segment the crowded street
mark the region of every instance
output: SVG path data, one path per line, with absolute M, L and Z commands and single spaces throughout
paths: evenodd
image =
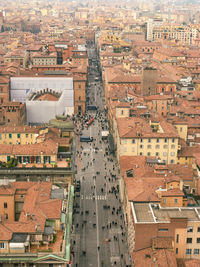
M 88 105 L 96 105 L 97 110 L 88 110 L 84 116 L 78 116 L 75 121 L 76 129 L 76 159 L 77 173 L 75 179 L 75 184 L 78 185 L 75 194 L 72 241 L 73 261 L 73 266 L 79 266 L 84 267 L 92 266 L 96 267 L 105 266 L 126 266 L 125 260 L 127 252 L 127 248 L 124 224 L 124 220 L 123 213 L 119 197 L 119 188 L 118 179 L 119 173 L 115 157 L 110 151 L 109 147 L 108 140 L 102 140 L 101 136 L 101 132 L 105 130 L 109 130 L 109 125 L 107 120 L 103 90 L 98 69 L 98 64 L 89 67 L 89 84 L 87 93 L 88 101 Z M 88 49 L 88 57 L 97 59 L 94 46 Z M 86 136 L 94 139 L 90 142 L 80 142 L 80 136 Z M 94 117 L 94 119 L 91 125 L 87 125 L 87 121 Z

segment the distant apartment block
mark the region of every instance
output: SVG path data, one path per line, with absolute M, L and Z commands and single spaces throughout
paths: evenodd
M 187 25 L 164 25 L 161 20 L 154 20 L 150 19 L 147 23 L 146 39 L 149 41 L 155 41 L 161 39 L 172 39 L 180 41 L 181 43 L 192 44 L 193 44 L 198 35 L 198 31 L 197 29 Z
M 32 55 L 32 62 L 34 66 L 37 65 L 48 65 L 46 66 L 52 65 L 56 65 L 57 63 L 57 53 L 55 52 L 49 53 L 45 53 L 37 52 Z

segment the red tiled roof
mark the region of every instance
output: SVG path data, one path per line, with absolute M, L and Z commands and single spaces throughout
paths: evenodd
M 39 208 L 41 209 L 48 219 L 59 219 L 61 218 L 61 214 L 62 200 L 56 199 L 52 199 L 44 201 L 39 204 Z
M 160 192 L 162 196 L 164 196 L 168 197 L 169 195 L 169 197 L 174 196 L 184 196 L 184 194 L 180 189 L 176 188 L 174 189 L 170 189 L 166 191 L 162 191 Z
M 141 118 L 129 117 L 127 118 L 118 118 L 117 121 L 119 136 L 122 138 L 143 138 L 141 137 L 150 138 L 156 138 L 175 137 L 179 138 L 178 134 L 172 125 L 163 120 L 164 121 L 160 121 L 160 124 L 163 130 L 163 132 L 153 132 L 149 124 L 143 119 Z
M 29 144 L 20 145 L 0 144 L 0 154 L 2 154 L 6 155 L 10 154 L 14 156 L 23 155 L 28 155 L 32 156 L 37 155 L 41 155 L 42 152 L 44 156 L 45 155 L 56 155 L 58 150 L 58 144 L 51 139 L 49 139 L 41 143 Z
M 170 266 L 177 267 L 176 259 L 175 255 L 173 251 L 168 249 L 160 249 L 152 250 L 152 248 L 145 248 L 145 249 L 137 251 L 132 253 L 132 256 L 134 264 L 135 267 L 153 267 L 157 266 L 168 267 Z
M 16 188 L 9 184 L 7 185 L 1 185 L 0 188 L 0 195 L 14 195 L 16 190 Z
M 17 182 L 13 182 L 9 188 L 9 186 L 5 187 L 0 186 L 0 194 L 5 194 L 10 187 L 13 191 L 8 193 L 14 193 L 17 188 L 18 192 L 25 189 L 26 191 L 23 208 L 18 222 L 12 222 L 4 221 L 3 223 L 7 230 L 4 231 L 4 234 L 1 234 L 2 228 L 0 223 L 0 240 L 5 240 L 5 238 L 10 239 L 12 235 L 12 232 L 21 233 L 34 233 L 40 230 L 43 232 L 46 223 L 46 219 L 60 219 L 61 217 L 62 204 L 62 200 L 56 199 L 50 199 L 51 189 L 53 184 L 49 182 Z
M 173 249 L 173 238 L 169 237 L 154 237 L 156 238 L 152 238 L 152 248 L 155 249 Z
M 42 127 L 30 126 L 25 125 L 23 126 L 0 126 L 0 133 L 38 133 L 40 128 Z M 15 106 L 15 102 L 13 102 L 13 106 Z M 10 103 L 9 104 L 10 106 Z
M 187 259 L 189 260 L 185 259 L 185 263 L 184 261 L 185 267 L 200 267 L 200 260 L 198 259 Z
M 9 229 L 6 227 L 1 223 L 0 226 L 0 240 L 3 241 L 7 241 L 11 239 L 12 237 L 13 232 Z
M 156 192 L 156 191 L 160 186 L 164 186 L 164 178 L 159 178 L 155 177 L 157 178 L 147 178 L 143 179 L 135 178 L 127 178 L 125 179 L 127 194 L 129 202 L 130 200 L 136 202 L 160 202 L 160 201 Z

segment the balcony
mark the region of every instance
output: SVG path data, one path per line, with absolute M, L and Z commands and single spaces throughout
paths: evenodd
M 35 253 L 39 252 L 42 253 L 44 252 L 63 253 L 63 248 L 64 248 L 63 244 L 64 240 L 64 231 L 57 231 L 53 238 L 51 240 L 50 236 L 43 235 L 43 241 L 38 244 L 31 244 L 30 251 L 31 253 Z M 51 241 L 50 243 L 49 239 L 50 237 Z

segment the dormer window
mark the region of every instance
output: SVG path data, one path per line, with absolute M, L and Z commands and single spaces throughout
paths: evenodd
M 127 178 L 128 177 L 134 177 L 134 174 L 133 169 L 130 169 L 126 171 Z

